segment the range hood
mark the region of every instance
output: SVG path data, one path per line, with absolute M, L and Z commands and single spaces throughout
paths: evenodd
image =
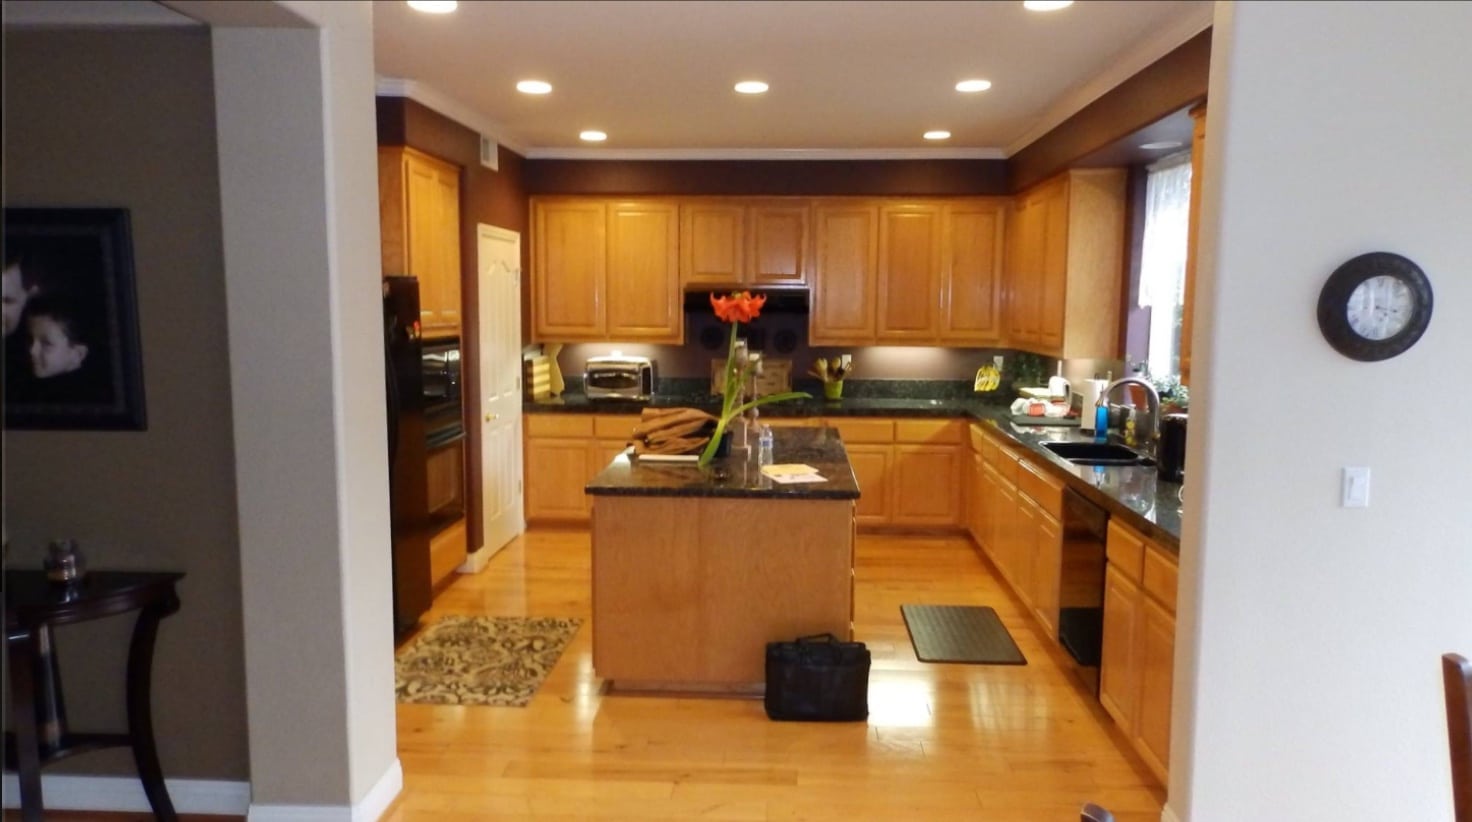
M 762 310 L 763 313 L 804 314 L 809 313 L 809 297 L 807 289 L 754 289 L 767 297 Z M 689 312 L 700 312 L 709 313 L 711 309 L 710 297 L 713 294 L 719 297 L 728 295 L 734 290 L 740 290 L 733 287 L 690 290 L 686 291 L 684 297 L 684 311 Z

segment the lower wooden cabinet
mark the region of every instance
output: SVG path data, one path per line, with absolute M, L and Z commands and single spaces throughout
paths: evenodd
M 856 523 L 861 526 L 932 528 L 953 528 L 966 525 L 963 513 L 966 451 L 962 443 L 963 425 L 960 420 L 934 419 L 827 418 L 823 423 L 839 430 L 862 494 L 856 505 Z
M 1124 525 L 1111 521 L 1109 525 L 1109 557 L 1105 583 L 1103 640 L 1099 699 L 1112 718 L 1125 730 L 1143 761 L 1164 784 L 1168 777 L 1175 626 L 1176 562 L 1174 556 Z
M 586 523 L 590 518 L 591 500 L 584 491 L 587 482 L 609 465 L 612 460 L 624 451 L 638 417 L 629 415 L 528 414 L 524 424 L 525 516 L 529 523 Z
M 462 518 L 432 536 L 430 543 L 430 568 L 432 584 L 438 586 L 453 574 L 458 567 L 465 562 L 467 555 L 466 521 Z

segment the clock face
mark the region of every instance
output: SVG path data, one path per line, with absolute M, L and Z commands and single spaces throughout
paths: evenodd
M 1402 331 L 1411 322 L 1414 306 L 1414 299 L 1410 288 L 1402 279 L 1389 275 L 1378 275 L 1361 282 L 1350 294 L 1346 307 L 1346 318 L 1351 329 L 1361 337 L 1374 341 L 1389 339 Z

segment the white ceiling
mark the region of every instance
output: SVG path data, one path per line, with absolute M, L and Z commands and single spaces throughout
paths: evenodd
M 1019 0 L 988 2 L 752 2 L 747 0 L 666 2 L 465 2 L 451 15 L 425 15 L 396 0 L 374 2 L 375 56 L 380 92 L 408 95 L 493 137 L 529 157 L 759 157 L 763 156 L 1004 157 L 1018 150 L 1115 85 L 1211 24 L 1209 0 L 1122 1 L 1083 0 L 1060 12 L 1026 12 Z M 513 87 L 522 78 L 552 82 L 553 94 L 533 98 Z M 737 95 L 731 87 L 741 79 L 761 79 L 772 87 L 764 96 Z M 967 78 L 989 79 L 994 87 L 979 94 L 958 94 L 953 84 Z M 591 149 L 577 137 L 583 128 L 607 131 L 609 141 Z M 940 145 L 920 138 L 929 129 L 949 129 L 953 138 Z

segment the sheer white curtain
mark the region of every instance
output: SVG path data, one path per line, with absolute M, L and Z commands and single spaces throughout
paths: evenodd
M 1148 357 L 1151 375 L 1157 378 L 1179 374 L 1179 341 L 1187 242 L 1191 168 L 1189 151 L 1161 159 L 1147 168 L 1145 225 L 1144 229 L 1139 296 L 1139 307 L 1151 309 Z

